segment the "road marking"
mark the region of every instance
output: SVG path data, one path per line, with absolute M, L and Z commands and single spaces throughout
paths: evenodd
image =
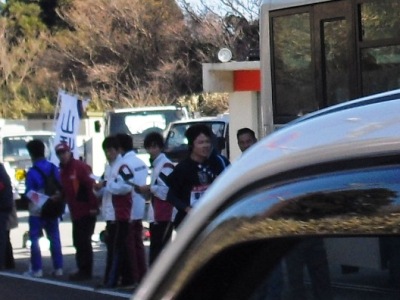
M 124 293 L 113 290 L 108 289 L 97 289 L 93 287 L 89 287 L 75 284 L 68 283 L 51 280 L 43 278 L 34 278 L 22 275 L 10 273 L 8 272 L 1 272 L 0 270 L 0 275 L 2 276 L 9 277 L 26 280 L 30 281 L 43 283 L 52 285 L 57 286 L 69 288 L 85 291 L 93 292 L 95 293 L 109 295 L 123 298 L 130 299 L 132 295 L 131 293 Z

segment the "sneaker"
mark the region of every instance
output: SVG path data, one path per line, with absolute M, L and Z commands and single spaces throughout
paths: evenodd
M 53 277 L 59 277 L 63 276 L 63 269 L 59 268 L 59 269 L 54 270 L 51 274 Z
M 43 277 L 43 273 L 42 270 L 34 271 L 30 270 L 28 271 L 23 273 L 23 275 L 28 277 L 39 278 Z

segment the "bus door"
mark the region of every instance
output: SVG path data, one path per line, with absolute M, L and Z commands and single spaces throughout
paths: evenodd
M 324 107 L 347 101 L 357 96 L 357 75 L 355 45 L 355 34 L 352 29 L 353 19 L 352 7 L 350 1 L 336 1 L 315 5 L 313 12 L 314 47 L 316 86 L 317 99 L 322 102 L 319 103 L 320 107 Z

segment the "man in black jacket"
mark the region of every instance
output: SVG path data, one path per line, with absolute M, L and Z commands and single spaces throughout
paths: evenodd
M 166 200 L 173 204 L 177 211 L 174 221 L 174 226 L 178 227 L 191 208 L 197 204 L 201 197 L 217 176 L 223 172 L 226 167 L 230 164 L 227 158 L 213 151 L 212 142 L 212 131 L 207 125 L 199 124 L 191 126 L 186 132 L 185 135 L 188 141 L 189 151 L 189 156 L 178 164 L 173 171 L 168 177 L 168 183 L 169 189 Z

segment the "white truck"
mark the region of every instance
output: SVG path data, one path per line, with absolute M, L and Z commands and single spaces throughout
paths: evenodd
M 132 136 L 135 150 L 140 158 L 148 164 L 149 164 L 149 157 L 143 146 L 144 137 L 149 133 L 154 131 L 164 134 L 170 123 L 176 121 L 189 119 L 189 114 L 186 108 L 175 106 L 156 106 L 152 107 L 147 107 L 127 108 L 121 109 L 117 109 L 107 112 L 105 118 L 105 127 L 104 132 L 105 136 L 121 133 L 125 133 Z
M 31 160 L 26 147 L 26 143 L 34 139 L 39 139 L 44 142 L 46 149 L 46 156 L 49 157 L 51 152 L 54 147 L 53 142 L 54 136 L 54 132 L 48 131 L 25 131 L 24 126 L 13 125 L 3 126 L 0 132 L 0 159 L 3 163 L 9 175 L 13 185 L 14 193 L 14 198 L 16 199 L 17 209 L 24 209 L 24 204 L 20 201 L 20 197 L 25 191 L 25 179 L 26 171 L 31 165 Z

